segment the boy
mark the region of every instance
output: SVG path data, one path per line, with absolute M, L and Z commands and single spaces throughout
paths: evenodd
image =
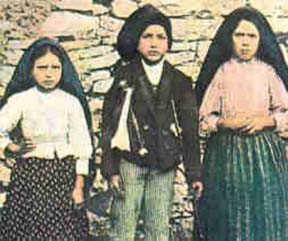
M 152 241 L 167 241 L 169 234 L 169 220 L 172 207 L 173 193 L 173 184 L 176 168 L 182 157 L 184 163 L 187 179 L 191 187 L 197 189 L 197 195 L 201 195 L 202 185 L 200 178 L 200 152 L 198 136 L 198 113 L 194 93 L 192 89 L 190 80 L 165 60 L 165 55 L 171 47 L 172 42 L 171 23 L 165 15 L 151 5 L 145 5 L 130 15 L 119 34 L 117 41 L 117 49 L 123 60 L 128 62 L 120 67 L 115 71 L 115 81 L 104 101 L 102 144 L 103 152 L 102 173 L 110 182 L 111 187 L 119 193 L 112 204 L 112 239 L 120 241 L 134 241 L 135 231 L 140 210 L 142 210 L 145 224 L 145 240 Z

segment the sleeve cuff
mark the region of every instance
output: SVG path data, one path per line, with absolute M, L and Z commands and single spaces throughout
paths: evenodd
M 81 175 L 88 175 L 89 173 L 89 161 L 88 159 L 82 160 L 84 159 L 77 159 L 76 164 L 76 174 Z

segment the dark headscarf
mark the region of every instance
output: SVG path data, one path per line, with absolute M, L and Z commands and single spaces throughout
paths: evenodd
M 272 30 L 269 24 L 261 12 L 251 7 L 243 7 L 235 10 L 228 15 L 218 30 L 210 47 L 206 56 L 196 83 L 196 91 L 198 104 L 200 105 L 204 96 L 206 90 L 214 76 L 218 68 L 232 57 L 233 53 L 233 48 L 232 35 L 241 20 L 246 20 L 252 22 L 258 29 L 260 36 L 260 41 L 258 51 L 256 55 L 257 58 L 273 67 L 284 83 L 287 90 L 288 88 L 288 72 L 284 58 L 276 39 L 275 35 Z
M 149 4 L 147 4 L 137 10 L 130 15 L 123 26 L 117 38 L 117 44 L 116 48 L 122 59 L 127 60 L 131 60 L 136 55 L 137 51 L 138 42 L 141 35 L 149 25 L 161 25 L 165 29 L 168 39 L 168 45 L 171 49 L 172 41 L 172 30 L 171 23 L 168 17 L 167 17 L 161 12 L 156 8 Z
M 18 63 L 14 72 L 12 78 L 7 87 L 3 97 L 1 101 L 1 106 L 3 106 L 11 95 L 21 92 L 30 88 L 34 86 L 35 82 L 31 74 L 31 60 L 37 51 L 45 46 L 50 46 L 58 51 L 60 55 L 60 60 L 62 64 L 62 74 L 61 79 L 59 84 L 59 88 L 71 94 L 77 98 L 80 102 L 83 108 L 85 115 L 87 123 L 89 129 L 91 129 L 92 123 L 91 119 L 91 115 L 85 95 L 82 88 L 81 83 L 73 65 L 63 47 L 55 41 L 48 38 L 42 38 L 37 40 L 31 45 L 25 51 Z

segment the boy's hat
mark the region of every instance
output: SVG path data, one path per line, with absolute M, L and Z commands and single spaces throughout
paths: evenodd
M 149 25 L 161 25 L 165 29 L 168 39 L 168 45 L 171 49 L 172 41 L 172 30 L 171 23 L 168 17 L 166 16 L 160 11 L 156 8 L 150 4 L 147 4 L 137 10 L 130 15 L 123 26 L 117 38 L 117 43 L 116 48 L 121 57 L 125 60 L 130 60 L 136 55 L 137 51 L 138 42 L 141 35 Z

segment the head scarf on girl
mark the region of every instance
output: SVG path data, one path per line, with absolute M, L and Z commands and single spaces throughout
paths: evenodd
M 58 43 L 51 39 L 47 38 L 41 38 L 28 47 L 29 48 L 25 51 L 17 65 L 11 80 L 8 85 L 1 101 L 1 107 L 5 104 L 7 100 L 11 95 L 21 92 L 30 88 L 36 84 L 33 78 L 31 73 L 32 69 L 32 59 L 39 50 L 45 46 L 50 46 L 55 49 L 59 52 L 60 56 L 58 56 L 62 65 L 62 74 L 59 86 L 64 91 L 69 93 L 78 98 L 83 108 L 85 115 L 87 123 L 89 129 L 91 129 L 92 123 L 91 119 L 91 115 L 86 98 L 84 93 L 77 73 L 64 48 Z
M 258 29 L 260 36 L 260 41 L 258 51 L 255 57 L 272 66 L 283 81 L 285 85 L 286 89 L 288 89 L 288 70 L 282 53 L 276 38 L 268 22 L 265 18 L 262 13 L 255 9 L 250 7 L 243 7 L 235 10 L 228 15 L 218 30 L 209 49 L 196 83 L 197 102 L 200 106 L 206 90 L 219 67 L 233 56 L 233 50 L 232 35 L 241 20 L 246 20 L 252 22 Z
M 42 49 L 47 46 L 50 47 L 56 51 L 56 55 L 59 59 L 62 65 L 62 74 L 59 85 L 58 87 L 68 93 L 76 97 L 80 102 L 84 111 L 85 117 L 90 134 L 93 147 L 94 141 L 92 130 L 92 123 L 91 114 L 80 80 L 76 71 L 65 50 L 60 44 L 53 40 L 45 37 L 35 41 L 34 43 L 29 46 L 22 56 L 7 87 L 3 97 L 0 104 L 0 108 L 6 103 L 8 98 L 14 94 L 21 92 L 30 88 L 34 86 L 35 82 L 32 76 L 33 58 L 35 62 L 35 56 L 39 55 Z M 90 187 L 94 179 L 96 173 L 94 157 L 95 157 L 95 148 L 89 162 L 89 178 L 85 181 L 86 189 Z M 17 136 L 17 128 L 14 133 L 14 135 Z

